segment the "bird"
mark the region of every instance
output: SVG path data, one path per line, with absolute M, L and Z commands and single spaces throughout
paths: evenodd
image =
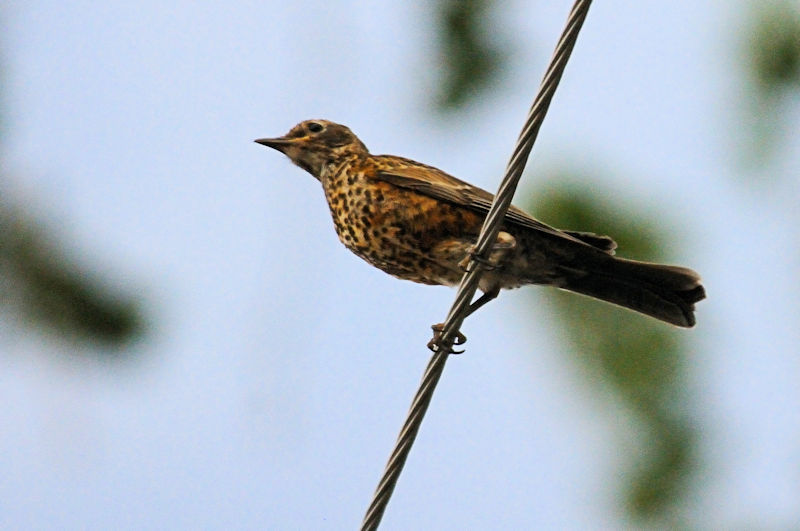
M 492 194 L 434 167 L 399 156 L 371 154 L 365 145 L 347 126 L 323 119 L 301 121 L 283 136 L 257 139 L 257 143 L 279 151 L 321 183 L 339 240 L 352 252 L 372 265 L 395 277 L 423 284 L 453 286 L 458 285 L 473 254 L 474 245 L 493 200 Z M 689 328 L 695 326 L 694 304 L 706 298 L 700 275 L 688 268 L 615 257 L 617 244 L 611 237 L 583 231 L 557 229 L 538 220 L 521 209 L 511 205 L 488 257 L 480 262 L 484 270 L 479 283 L 482 295 L 469 305 L 465 317 L 498 296 L 500 290 L 530 285 L 550 286 L 611 303 L 679 327 Z M 434 351 L 443 326 L 437 323 L 429 347 Z M 467 338 L 458 331 L 453 344 L 462 344 Z

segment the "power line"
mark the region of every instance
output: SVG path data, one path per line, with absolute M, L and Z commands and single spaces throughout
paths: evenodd
M 407 417 L 363 521 L 361 531 L 373 531 L 377 529 L 414 441 L 448 357 L 453 352 L 452 345 L 466 316 L 470 304 L 477 290 L 481 275 L 508 209 L 530 153 L 591 4 L 591 0 L 576 0 L 568 17 L 566 24 L 517 142 L 496 195 L 482 227 L 466 272 L 462 279 L 454 302 L 443 325 L 440 335 L 434 342 L 435 352 L 428 365 Z

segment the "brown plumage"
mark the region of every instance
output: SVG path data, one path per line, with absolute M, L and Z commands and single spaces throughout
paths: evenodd
M 322 183 L 337 234 L 346 247 L 371 264 L 396 277 L 426 284 L 457 285 L 463 274 L 463 266 L 492 202 L 493 195 L 432 167 L 401 157 L 370 154 L 364 144 L 345 126 L 324 120 L 309 120 L 299 124 L 283 137 L 255 141 L 280 151 Z M 555 229 L 535 219 L 520 209 L 511 206 L 479 286 L 485 294 L 470 306 L 473 311 L 498 294 L 499 290 L 530 284 L 550 285 L 613 303 L 678 326 L 689 327 L 695 325 L 694 304 L 705 297 L 699 274 L 687 268 L 628 260 L 612 256 L 617 245 L 611 238 L 590 233 Z

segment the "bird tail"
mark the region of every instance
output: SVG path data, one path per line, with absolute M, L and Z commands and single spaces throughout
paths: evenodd
M 691 327 L 695 325 L 694 304 L 705 298 L 705 292 L 698 274 L 692 270 L 684 267 L 643 262 L 602 255 L 583 263 L 579 269 L 569 267 L 564 270 L 564 284 L 558 286 L 564 289 L 606 301 L 681 327 Z

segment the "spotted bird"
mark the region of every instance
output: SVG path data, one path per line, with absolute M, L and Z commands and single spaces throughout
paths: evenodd
M 276 149 L 321 182 L 339 240 L 351 251 L 374 266 L 396 277 L 424 284 L 453 286 L 458 284 L 493 198 L 489 192 L 462 181 L 436 168 L 403 157 L 370 154 L 363 142 L 344 125 L 319 119 L 301 122 L 282 137 L 255 140 L 260 144 Z M 484 294 L 471 304 L 468 314 L 497 296 L 500 290 L 531 284 L 552 286 L 612 303 L 680 327 L 691 327 L 695 324 L 694 304 L 706 297 L 698 274 L 689 268 L 643 262 L 615 257 L 616 243 L 609 237 L 587 232 L 556 229 L 537 220 L 513 205 L 507 213 L 479 284 Z M 466 339 L 459 335 L 457 344 Z

